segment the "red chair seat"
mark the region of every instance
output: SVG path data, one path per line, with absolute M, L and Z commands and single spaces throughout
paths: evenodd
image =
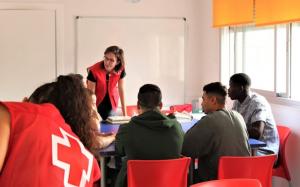
M 189 187 L 261 187 L 261 183 L 256 179 L 223 179 L 221 180 L 214 180 L 206 182 L 204 182 L 192 185 Z
M 287 127 L 279 125 L 277 125 L 278 133 L 279 133 L 280 145 L 279 153 L 278 158 L 278 166 L 275 168 L 273 168 L 273 176 L 281 177 L 286 179 L 286 180 L 290 181 L 291 179 L 287 165 L 286 154 L 286 143 L 291 133 L 291 130 Z
M 185 111 L 188 112 L 192 112 L 192 104 L 183 104 L 181 105 L 174 105 L 170 106 L 170 110 L 172 113 L 177 112 L 181 112 Z
M 127 114 L 127 115 L 132 117 L 133 116 L 137 115 L 138 114 L 138 110 L 136 105 L 128 105 L 130 106 L 126 106 Z
M 276 155 L 272 154 L 274 155 L 259 156 L 247 157 L 225 156 L 220 157 L 218 172 L 218 179 L 244 178 L 250 178 L 257 179 L 261 182 L 262 186 L 263 187 L 271 187 L 272 185 L 272 170 L 276 157 Z
M 188 170 L 191 158 L 187 157 L 177 159 L 159 160 L 128 160 L 127 171 L 128 187 L 186 187 L 187 185 Z
M 273 169 L 273 174 L 271 175 L 276 176 L 283 178 L 284 178 L 290 181 L 290 176 L 286 174 L 285 169 L 284 170 L 283 166 L 279 166 L 279 167 Z

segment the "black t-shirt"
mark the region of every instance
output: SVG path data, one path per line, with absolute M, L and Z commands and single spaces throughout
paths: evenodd
M 91 71 L 89 71 L 87 78 L 87 80 L 94 82 L 96 82 L 96 80 L 93 75 Z M 126 75 L 126 73 L 124 69 L 121 73 L 120 78 L 121 79 L 123 79 Z
M 109 116 L 112 109 L 112 106 L 110 101 L 108 92 L 106 92 L 105 96 L 101 103 L 97 106 L 98 113 L 99 113 L 103 120 L 106 120 L 108 116 Z M 89 71 L 87 78 L 87 80 L 94 82 L 96 82 L 96 80 L 91 71 Z M 121 73 L 120 77 L 121 79 L 125 77 L 126 74 L 124 69 Z M 107 72 L 106 77 L 106 85 L 108 85 L 109 78 L 109 74 Z

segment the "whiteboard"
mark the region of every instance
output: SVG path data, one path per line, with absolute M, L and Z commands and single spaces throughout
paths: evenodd
M 156 84 L 161 88 L 163 97 L 163 104 L 166 105 L 184 103 L 184 89 L 185 39 L 185 20 L 182 18 L 149 18 L 119 17 L 77 17 L 76 20 L 76 64 L 77 72 L 86 77 L 87 73 L 86 68 L 103 59 L 105 49 L 109 46 L 113 45 L 117 45 L 124 49 L 126 76 L 124 80 L 126 84 L 125 93 L 126 103 L 130 105 L 137 103 L 137 94 L 139 89 L 143 84 L 150 83 Z
M 52 81 L 56 76 L 56 48 L 55 25 L 55 10 L 0 10 L 0 81 L 0 100 L 9 100 L 18 101 L 22 100 L 25 96 L 29 96 L 37 87 L 46 82 Z

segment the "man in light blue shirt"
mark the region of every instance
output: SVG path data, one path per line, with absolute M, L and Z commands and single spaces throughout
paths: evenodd
M 273 154 L 273 153 L 278 154 L 279 148 L 279 139 L 278 132 L 270 106 L 267 100 L 262 96 L 256 93 L 250 91 L 251 80 L 248 75 L 242 73 L 238 73 L 231 76 L 230 81 L 230 87 L 228 90 L 229 97 L 234 101 L 232 109 L 238 111 L 243 117 L 246 123 L 249 135 L 249 137 L 265 142 L 268 146 L 258 149 L 258 155 L 262 155 Z

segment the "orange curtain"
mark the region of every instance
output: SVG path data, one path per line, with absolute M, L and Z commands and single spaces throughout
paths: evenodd
M 253 0 L 213 0 L 213 27 L 231 26 L 233 25 L 246 24 L 253 23 Z
M 255 21 L 257 26 L 266 25 L 282 23 L 296 21 L 300 21 L 300 0 L 255 0 Z

